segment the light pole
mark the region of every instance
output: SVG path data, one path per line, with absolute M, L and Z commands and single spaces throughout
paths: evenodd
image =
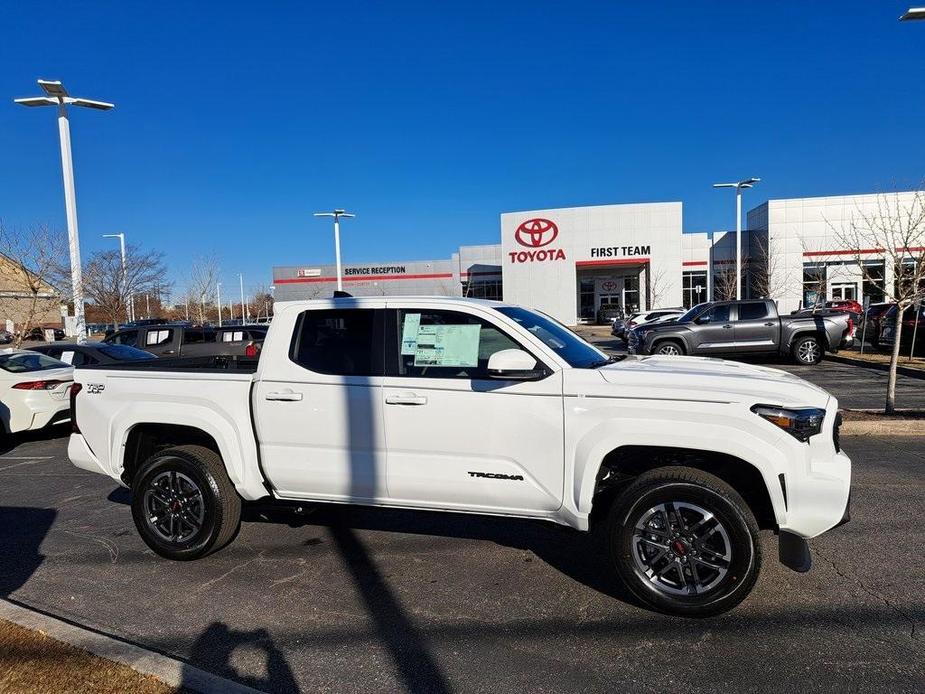
M 741 276 L 742 272 L 741 251 L 741 190 L 747 188 L 751 188 L 761 179 L 753 177 L 734 183 L 721 183 L 713 184 L 713 188 L 735 188 L 736 194 L 736 300 L 741 299 Z
M 80 98 L 71 97 L 59 81 L 37 80 L 46 96 L 15 99 L 15 103 L 30 107 L 47 106 L 57 106 L 59 131 L 70 254 L 72 289 L 78 343 L 85 342 L 87 338 L 84 312 L 82 279 L 73 167 L 67 106 L 71 105 L 109 111 L 115 106 L 110 103 Z
M 221 287 L 221 283 L 220 282 L 216 284 L 216 297 L 218 309 L 218 327 L 222 327 L 222 312 L 221 295 L 220 291 Z
M 125 234 L 122 232 L 114 234 L 103 234 L 101 238 L 118 238 L 120 244 L 122 279 L 122 288 L 125 295 L 127 304 L 126 308 L 127 312 L 127 317 L 130 322 L 135 320 L 133 301 L 129 301 L 129 297 L 127 271 L 125 243 Z
M 242 313 L 241 315 L 242 321 L 242 325 L 246 324 L 245 315 L 245 309 L 243 277 L 243 273 L 239 273 L 240 288 L 241 308 Z
M 911 7 L 900 17 L 900 21 L 904 21 L 925 20 L 925 7 Z
M 340 232 L 339 221 L 341 217 L 346 218 L 354 218 L 355 214 L 345 212 L 343 209 L 336 209 L 331 212 L 322 212 L 314 213 L 314 217 L 333 217 L 334 221 L 335 257 L 336 263 L 337 291 L 342 291 L 341 249 L 340 248 Z

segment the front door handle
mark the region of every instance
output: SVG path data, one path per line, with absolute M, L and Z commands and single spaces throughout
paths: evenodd
M 731 329 L 733 326 L 731 324 L 727 324 L 722 326 L 725 329 Z
M 425 405 L 428 399 L 424 396 L 420 396 L 413 393 L 405 393 L 386 396 L 385 401 L 387 405 L 409 405 L 416 406 Z
M 176 353 L 176 350 L 166 350 L 162 353 L 165 355 L 172 355 Z
M 266 400 L 277 401 L 301 401 L 303 396 L 302 393 L 292 391 L 287 389 L 283 391 L 268 392 L 265 397 Z
M 763 324 L 766 327 L 773 327 L 775 324 L 772 322 L 767 322 Z

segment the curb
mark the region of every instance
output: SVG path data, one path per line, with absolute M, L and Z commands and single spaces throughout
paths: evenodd
M 169 686 L 203 694 L 259 694 L 259 690 L 254 689 L 192 666 L 178 659 L 155 652 L 135 644 L 94 631 L 12 602 L 0 598 L 0 617 L 28 629 L 41 631 L 50 637 L 105 659 L 125 665 L 143 674 L 154 676 Z
M 882 371 L 889 371 L 889 364 L 868 361 L 845 356 L 838 354 L 832 354 L 830 353 L 825 355 L 824 360 L 830 361 Z M 925 370 L 906 367 L 899 365 L 897 367 L 897 373 L 909 377 L 919 379 L 925 379 Z

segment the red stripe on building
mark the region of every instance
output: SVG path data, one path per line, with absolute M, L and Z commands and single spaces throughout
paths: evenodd
M 402 274 L 376 275 L 344 276 L 342 282 L 355 282 L 381 280 L 404 280 L 427 279 L 445 279 L 453 277 L 452 273 L 434 273 L 430 274 Z M 336 282 L 336 277 L 296 277 L 298 278 L 275 279 L 273 284 L 308 283 Z
M 806 251 L 802 254 L 805 257 L 848 255 L 876 254 L 883 253 L 885 249 L 881 248 L 875 249 L 845 250 L 817 251 Z M 905 248 L 905 252 L 920 252 L 925 251 L 925 247 Z M 903 249 L 897 248 L 896 251 L 900 253 Z
M 693 266 L 705 266 L 709 263 L 706 261 L 686 261 L 681 264 L 686 267 Z
M 575 266 L 577 267 L 600 266 L 619 266 L 645 264 L 650 262 L 650 258 L 639 258 L 637 259 L 596 260 L 580 261 L 576 261 Z

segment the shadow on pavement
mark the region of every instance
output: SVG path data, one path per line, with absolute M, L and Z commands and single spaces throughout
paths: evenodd
M 206 669 L 224 678 L 236 681 L 259 690 L 269 692 L 298 692 L 299 688 L 292 671 L 281 651 L 275 644 L 269 633 L 264 629 L 257 629 L 250 631 L 240 631 L 232 629 L 222 622 L 213 622 L 197 639 L 191 648 L 190 659 L 199 667 Z M 265 658 L 265 676 L 258 677 L 239 673 L 232 664 L 233 654 L 240 649 L 261 651 Z M 180 691 L 196 691 L 195 680 L 190 672 L 185 672 Z
M 57 514 L 56 510 L 26 507 L 0 507 L 0 566 L 0 597 L 6 598 L 25 584 L 35 571 L 44 562 L 44 556 L 39 551 L 40 546 L 56 518 Z

